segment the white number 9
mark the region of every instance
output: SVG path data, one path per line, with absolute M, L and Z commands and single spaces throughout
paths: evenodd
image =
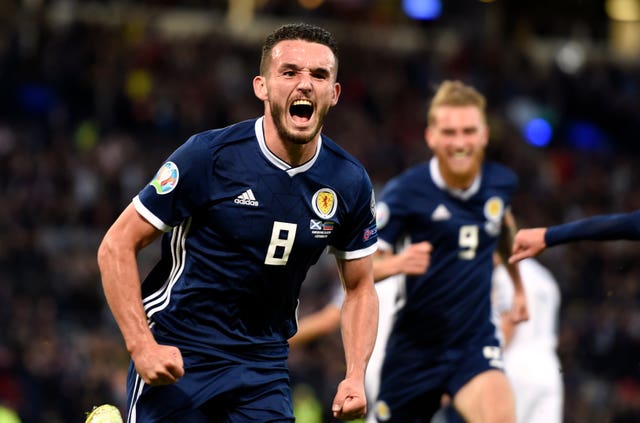
M 466 260 L 471 260 L 475 257 L 479 242 L 478 229 L 478 225 L 465 225 L 460 227 L 459 236 L 459 246 L 464 249 L 459 254 L 459 258 Z

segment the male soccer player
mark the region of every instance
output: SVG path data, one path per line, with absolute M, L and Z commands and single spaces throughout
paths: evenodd
M 529 258 L 520 262 L 519 268 L 526 295 L 529 314 L 529 321 L 514 324 L 509 315 L 513 293 L 512 282 L 503 264 L 496 265 L 493 276 L 493 303 L 503 337 L 505 373 L 512 386 L 515 395 L 517 423 L 561 423 L 563 419 L 563 400 L 564 396 L 561 366 L 557 351 L 557 335 L 561 297 L 557 282 L 551 272 L 536 260 Z
M 331 409 L 338 419 L 351 419 L 365 414 L 364 372 L 375 341 L 378 302 L 373 283 L 371 254 L 376 250 L 375 206 L 371 181 L 360 163 L 320 132 L 326 114 L 339 98 L 337 49 L 332 35 L 322 28 L 305 24 L 287 24 L 268 36 L 263 46 L 260 73 L 253 81 L 254 94 L 264 103 L 264 116 L 195 135 L 170 155 L 151 182 L 143 188 L 108 231 L 97 253 L 104 291 L 132 358 L 128 381 L 128 422 L 294 422 L 287 364 L 288 340 L 296 331 L 295 314 L 301 284 L 307 272 L 327 247 L 334 253 L 345 289 L 342 323 L 346 365 L 345 379 L 340 383 Z M 141 285 L 136 260 L 137 253 L 164 233 L 161 259 Z
M 515 225 L 508 206 L 517 182 L 515 174 L 504 166 L 483 161 L 489 134 L 485 113 L 485 99 L 477 90 L 459 81 L 445 81 L 439 87 L 430 105 L 425 140 L 435 156 L 428 161 L 409 169 L 390 181 L 382 192 L 378 213 L 387 217 L 378 218 L 380 254 L 391 254 L 394 247 L 408 238 L 411 243 L 429 241 L 433 248 L 428 271 L 424 275 L 407 277 L 400 289 L 400 307 L 387 343 L 376 410 L 379 422 L 428 422 L 440 406 L 442 394 L 448 394 L 459 413 L 469 422 L 515 422 L 514 397 L 503 371 L 501 350 L 491 318 L 491 277 L 493 269 L 493 256 L 501 234 L 508 237 L 510 230 L 502 230 L 502 224 Z M 527 318 L 526 302 L 517 268 L 511 268 L 515 286 L 513 318 L 517 321 Z
M 514 263 L 528 257 L 533 257 L 539 254 L 547 248 L 566 243 L 584 240 L 595 240 L 599 241 L 616 240 L 640 240 L 640 211 L 625 213 L 597 215 L 562 224 L 546 227 L 519 230 L 514 239 L 512 254 L 508 261 Z

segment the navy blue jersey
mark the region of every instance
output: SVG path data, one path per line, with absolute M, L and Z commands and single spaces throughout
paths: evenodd
M 391 351 L 401 355 L 407 348 L 432 349 L 455 347 L 476 337 L 486 335 L 476 333 L 483 322 L 490 322 L 490 298 L 493 255 L 501 228 L 503 217 L 517 183 L 516 175 L 504 166 L 493 163 L 484 163 L 480 177 L 467 191 L 454 191 L 446 188 L 437 168 L 436 158 L 429 162 L 413 167 L 389 182 L 382 193 L 379 206 L 379 236 L 381 245 L 388 247 L 395 245 L 407 237 L 413 242 L 429 241 L 433 246 L 430 265 L 426 274 L 419 276 L 408 276 L 404 284 L 403 307 L 399 310 L 388 346 Z
M 399 288 L 397 310 L 393 327 L 388 339 L 381 375 L 379 396 L 374 409 L 379 421 L 400 422 L 429 420 L 439 407 L 442 393 L 447 393 L 452 396 L 474 376 L 490 369 L 501 369 L 503 365 L 495 327 L 491 321 L 491 305 L 490 300 L 493 257 L 504 216 L 517 182 L 515 174 L 499 164 L 483 163 L 481 174 L 467 191 L 447 189 L 438 167 L 437 158 L 429 162 L 413 167 L 389 182 L 383 191 L 378 208 L 379 242 L 385 250 L 410 242 L 429 241 L 433 246 L 429 268 L 423 276 L 407 276 Z
M 137 211 L 157 228 L 165 231 L 161 259 L 142 284 L 144 308 L 156 334 L 176 346 L 222 350 L 259 350 L 271 354 L 282 350 L 296 329 L 295 315 L 300 287 L 308 270 L 327 248 L 339 258 L 353 259 L 371 254 L 376 248 L 375 206 L 370 180 L 362 166 L 351 156 L 329 139 L 323 136 L 313 159 L 299 167 L 291 167 L 268 150 L 264 140 L 261 118 L 194 135 L 168 158 L 149 185 L 142 189 L 133 201 Z
M 575 221 L 549 227 L 545 234 L 545 242 L 548 247 L 579 240 L 598 240 L 602 241 L 611 240 L 640 240 L 640 211 L 634 212 L 593 216 Z

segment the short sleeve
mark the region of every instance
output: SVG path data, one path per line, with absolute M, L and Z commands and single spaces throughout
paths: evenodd
M 148 185 L 143 188 L 133 200 L 136 210 L 147 220 L 158 229 L 165 231 L 178 224 L 188 217 L 209 198 L 211 179 L 212 158 L 206 142 L 197 136 L 193 136 L 185 143 L 171 154 L 162 165 Z
M 380 246 L 381 249 L 391 249 L 403 235 L 405 231 L 405 202 L 402 201 L 398 188 L 398 182 L 392 179 L 383 190 L 381 198 L 376 210 L 376 217 Z
M 346 260 L 361 258 L 374 253 L 377 248 L 377 228 L 375 220 L 375 198 L 372 185 L 368 176 L 364 170 L 362 170 L 361 182 L 359 185 L 359 189 L 355 194 L 353 199 L 349 198 L 344 199 L 348 202 L 345 209 L 344 223 L 341 225 L 342 229 L 339 235 L 331 241 L 329 251 L 337 257 Z

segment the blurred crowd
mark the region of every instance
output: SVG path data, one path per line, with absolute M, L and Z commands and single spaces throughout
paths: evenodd
M 219 36 L 170 39 L 139 22 L 108 26 L 76 22 L 52 28 L 43 21 L 14 21 L 4 16 L 0 40 L 0 405 L 15 410 L 23 422 L 79 422 L 91 407 L 108 401 L 124 409 L 128 354 L 102 295 L 96 259 L 96 247 L 109 225 L 151 177 L 167 155 L 192 133 L 260 115 L 263 107 L 252 93 L 251 80 L 258 71 L 260 45 Z M 636 139 L 640 125 L 640 70 L 637 64 L 616 64 L 607 60 L 589 61 L 574 74 L 567 74 L 552 63 L 543 66 L 531 59 L 529 45 L 520 38 L 463 37 L 448 48 L 434 48 L 434 42 L 412 53 L 351 45 L 346 36 L 341 39 L 340 79 L 344 88 L 338 105 L 328 116 L 325 132 L 363 162 L 377 187 L 408 166 L 429 156 L 423 137 L 427 101 L 435 85 L 443 79 L 461 78 L 487 94 L 492 135 L 489 155 L 513 167 L 521 181 L 512 207 L 521 227 L 548 225 L 583 216 L 640 209 L 640 149 Z M 566 387 L 566 422 L 640 422 L 640 247 L 632 242 L 582 243 L 550 249 L 540 257 L 560 281 L 563 303 L 559 327 L 561 356 Z M 330 400 L 344 369 L 338 334 L 293 352 L 290 361 L 292 379 L 308 412 L 330 422 Z M 509 118 L 521 98 L 529 98 L 553 111 L 556 132 L 549 146 L 540 148 L 529 145 L 515 121 Z M 315 310 L 329 300 L 335 279 L 332 260 L 321 260 L 303 288 L 300 315 Z M 563 125 L 571 121 L 591 122 L 602 130 L 601 136 L 591 143 L 573 143 Z M 158 251 L 152 249 L 139 258 L 144 272 L 149 269 Z

